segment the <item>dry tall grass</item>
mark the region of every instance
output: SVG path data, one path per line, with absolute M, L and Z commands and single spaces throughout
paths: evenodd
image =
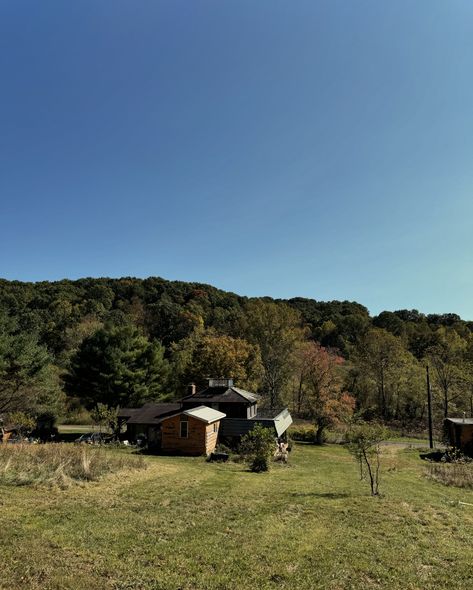
M 145 469 L 146 464 L 142 457 L 134 457 L 118 454 L 106 449 L 66 444 L 54 443 L 41 445 L 20 444 L 16 445 L 0 444 L 0 484 L 17 486 L 28 485 L 56 485 L 62 487 L 66 487 L 74 483 L 94 481 L 107 474 L 125 469 Z
M 428 477 L 445 485 L 450 486 L 473 489 L 473 463 L 434 463 L 429 466 L 428 471 Z

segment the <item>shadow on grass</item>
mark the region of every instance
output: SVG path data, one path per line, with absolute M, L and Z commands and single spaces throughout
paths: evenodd
M 296 497 L 316 497 L 328 499 L 341 499 L 353 496 L 351 493 L 345 492 L 313 492 L 299 493 L 295 492 L 290 495 Z

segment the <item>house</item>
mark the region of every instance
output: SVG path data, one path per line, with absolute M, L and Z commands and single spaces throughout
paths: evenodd
M 226 414 L 226 417 L 222 420 L 219 441 L 233 447 L 238 444 L 242 436 L 248 433 L 258 423 L 273 431 L 275 438 L 285 438 L 287 429 L 292 423 L 292 418 L 287 408 L 265 409 L 258 409 L 258 402 L 261 396 L 234 386 L 233 379 L 209 379 L 207 387 L 199 392 L 195 393 L 195 386 L 190 386 L 189 394 L 181 400 L 184 407 L 188 408 L 203 404 L 216 409 Z
M 444 422 L 445 431 L 450 445 L 460 450 L 469 456 L 473 456 L 473 418 L 446 418 Z
M 210 454 L 215 448 L 217 441 L 233 447 L 237 446 L 242 436 L 249 432 L 257 423 L 272 430 L 275 438 L 284 439 L 288 428 L 292 422 L 292 418 L 287 408 L 258 410 L 259 395 L 242 389 L 235 386 L 232 379 L 209 379 L 206 387 L 197 393 L 195 385 L 189 386 L 188 394 L 179 401 L 172 403 L 148 403 L 141 408 L 120 410 L 119 417 L 122 423 L 126 423 L 128 439 L 136 441 L 139 437 L 146 441 L 149 447 L 169 452 L 178 452 L 188 454 Z

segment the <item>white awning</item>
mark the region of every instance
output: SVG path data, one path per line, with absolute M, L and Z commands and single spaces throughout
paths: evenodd
M 281 436 L 289 427 L 293 423 L 292 416 L 286 408 L 285 410 L 275 417 L 275 426 L 278 436 Z
M 190 416 L 202 421 L 206 422 L 208 424 L 222 419 L 226 417 L 225 413 L 221 412 L 207 406 L 202 405 L 195 408 L 190 409 L 183 412 L 184 415 Z

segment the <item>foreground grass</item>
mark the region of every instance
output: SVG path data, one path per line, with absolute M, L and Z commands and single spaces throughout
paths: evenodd
M 339 446 L 316 447 L 301 445 L 295 449 L 289 466 L 277 466 L 268 474 L 250 474 L 240 464 L 206 464 L 203 459 L 159 457 L 150 459 L 147 471 L 117 473 L 85 487 L 49 491 L 1 486 L 1 525 L 0 546 L 2 565 L 1 588 L 49 589 L 236 590 L 285 588 L 294 590 L 392 588 L 396 589 L 463 588 L 471 581 L 473 508 L 458 503 L 473 503 L 472 491 L 446 487 L 424 477 L 425 465 L 415 452 L 386 447 L 384 461 L 386 467 L 380 490 L 386 495 L 379 499 L 369 497 L 367 484 L 357 480 L 357 469 L 346 451 Z

